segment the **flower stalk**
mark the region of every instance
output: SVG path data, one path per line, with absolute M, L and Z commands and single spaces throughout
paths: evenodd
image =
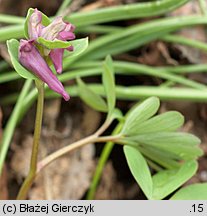
M 37 167 L 38 153 L 40 137 L 41 133 L 42 121 L 43 112 L 44 102 L 44 84 L 42 81 L 38 80 L 37 79 L 35 83 L 38 91 L 37 109 L 36 112 L 36 116 L 34 134 L 33 143 L 31 159 L 30 164 L 30 168 L 29 173 L 20 189 L 19 194 L 18 192 L 17 200 L 21 200 L 26 199 L 28 192 L 34 181 L 36 175 Z

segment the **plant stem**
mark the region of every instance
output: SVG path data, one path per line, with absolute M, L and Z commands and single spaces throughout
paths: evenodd
M 95 134 L 92 135 L 87 137 L 83 139 L 73 143 L 60 149 L 48 156 L 44 159 L 38 163 L 37 174 L 44 168 L 52 162 L 62 156 L 68 153 L 85 145 L 92 143 L 98 142 L 102 142 L 113 141 L 121 137 L 119 136 L 121 135 L 111 136 L 99 137 Z
M 99 136 L 100 135 L 109 127 L 112 121 L 112 120 L 107 118 L 106 120 L 100 128 L 96 131 L 95 135 Z
M 99 159 L 98 164 L 95 171 L 89 190 L 86 197 L 87 200 L 91 200 L 94 199 L 94 194 L 95 196 L 96 189 L 100 180 L 102 173 L 103 170 L 111 152 L 115 144 L 111 141 L 106 143 Z M 121 130 L 123 126 L 123 124 L 121 121 L 114 130 L 112 134 L 113 135 L 117 135 Z
M 35 178 L 37 167 L 38 153 L 40 136 L 41 134 L 42 121 L 44 102 L 44 84 L 42 81 L 38 80 L 36 81 L 36 85 L 38 92 L 38 97 L 36 115 L 35 125 L 34 134 L 33 143 L 31 159 L 30 165 L 30 169 L 29 173 L 22 186 L 17 197 L 18 200 L 26 199 L 28 192 Z
M 51 163 L 53 161 L 67 153 L 71 152 L 72 151 L 85 145 L 90 143 L 94 143 L 98 141 L 100 142 L 104 141 L 107 141 L 107 139 L 114 138 L 111 136 L 107 137 L 99 137 L 109 126 L 111 124 L 111 120 L 107 118 L 103 125 L 92 135 L 82 139 L 67 146 L 62 148 L 48 156 L 46 158 L 39 162 L 37 172 L 38 173 L 45 167 Z M 104 140 L 104 138 L 106 138 L 106 140 Z
M 94 143 L 96 141 L 97 137 L 97 136 L 93 134 L 93 135 L 87 137 L 71 144 L 62 148 L 51 154 L 44 159 L 38 163 L 37 173 L 39 173 L 39 172 L 53 161 L 57 159 L 65 154 L 70 152 L 85 145 L 90 143 Z
M 107 136 L 102 136 L 97 138 L 96 141 L 97 142 L 111 142 L 109 141 L 114 142 L 115 142 L 121 138 L 121 135 L 119 134 L 117 135 L 115 135 L 111 136 L 113 135 Z M 122 145 L 121 143 L 117 143 L 117 144 L 121 144 Z

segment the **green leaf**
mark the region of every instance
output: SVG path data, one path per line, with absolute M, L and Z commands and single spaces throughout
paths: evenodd
M 131 140 L 138 142 L 138 143 L 150 145 L 154 146 L 161 145 L 161 144 L 169 146 L 171 143 L 171 145 L 176 144 L 183 144 L 191 146 L 196 146 L 200 143 L 200 139 L 193 135 L 188 133 L 180 132 L 158 132 L 156 133 L 147 134 L 128 137 Z
M 112 111 L 111 115 L 111 119 L 116 119 L 120 121 L 124 121 L 124 117 L 120 109 L 116 108 Z
M 129 146 L 124 146 L 124 153 L 127 160 L 128 165 L 132 174 L 139 185 L 148 199 L 151 199 L 152 197 L 152 193 L 153 187 L 151 174 L 148 166 L 146 161 L 142 155 L 136 148 Z
M 141 135 L 134 136 L 125 138 L 125 139 L 135 143 L 133 144 L 136 145 L 147 145 L 155 147 L 159 149 L 168 151 L 176 154 L 182 158 L 187 160 L 196 158 L 202 155 L 202 150 L 197 146 L 200 142 L 200 140 L 195 136 L 191 134 L 178 132 L 158 132 L 160 133 L 156 133 Z
M 114 72 L 113 61 L 111 57 L 112 56 L 107 56 L 104 62 L 103 66 L 104 70 L 103 71 L 102 80 L 104 87 L 107 99 L 108 108 L 109 116 L 111 115 L 115 107 L 116 98 L 115 89 L 115 83 Z
M 151 117 L 157 112 L 160 105 L 159 99 L 155 97 L 150 97 L 140 104 L 136 106 L 135 107 L 128 115 L 126 119 L 126 121 L 123 128 L 122 133 L 126 135 L 131 135 L 136 134 L 136 128 L 137 126 Z
M 66 59 L 68 59 L 72 58 L 81 54 L 87 49 L 88 45 L 88 37 L 80 39 L 70 41 L 70 43 L 74 48 L 73 52 L 67 52 L 67 55 L 66 53 L 65 58 L 67 62 L 68 64 L 68 60 Z
M 171 193 L 177 189 L 188 180 L 195 174 L 198 167 L 198 165 L 196 161 L 189 161 L 185 163 L 178 169 L 161 171 L 154 175 L 152 179 L 153 179 L 153 199 L 158 200 L 160 200 L 171 194 Z
M 133 129 L 136 130 L 136 134 L 145 134 L 157 132 L 167 132 L 174 131 L 182 126 L 184 122 L 184 118 L 183 115 L 178 112 L 174 111 L 170 111 L 156 116 L 148 120 L 141 124 L 136 126 L 137 127 Z
M 37 40 L 37 42 L 49 49 L 63 48 L 67 48 L 67 47 L 71 46 L 71 42 L 59 40 L 58 39 L 52 40 L 54 41 L 47 40 L 41 37 L 40 36 Z
M 34 10 L 33 8 L 29 8 L 29 10 L 28 10 L 24 25 L 24 33 L 26 38 L 29 39 L 28 28 L 28 24 L 30 16 L 33 14 Z M 48 26 L 51 22 L 49 18 L 43 13 L 42 14 L 42 23 L 44 26 Z
M 94 92 L 89 88 L 87 86 L 80 78 L 77 79 L 78 87 L 79 94 L 82 100 L 89 106 L 98 111 L 105 112 L 107 112 L 108 111 L 106 102 L 100 96 Z
M 19 43 L 16 39 L 10 39 L 12 40 L 8 40 L 7 43 L 8 50 L 13 66 L 18 74 L 22 77 L 28 79 L 37 79 L 37 77 L 35 76 L 25 68 L 19 63 L 18 55 Z
M 171 197 L 170 200 L 207 200 L 207 183 L 199 183 L 197 184 L 193 184 L 182 188 Z
M 149 146 L 141 146 L 138 148 L 143 155 L 147 158 L 148 158 L 153 161 L 157 164 L 162 166 L 164 168 L 168 169 L 172 169 L 180 167 L 178 160 L 182 159 L 181 158 L 171 153 L 164 150 L 162 150 Z

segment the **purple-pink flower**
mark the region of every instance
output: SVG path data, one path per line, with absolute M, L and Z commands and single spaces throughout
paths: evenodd
M 74 30 L 74 26 L 70 23 L 62 21 L 62 17 L 58 17 L 52 22 L 47 26 L 42 25 L 42 13 L 36 9 L 35 9 L 33 13 L 30 17 L 28 23 L 28 30 L 29 40 L 20 40 L 19 55 L 19 60 L 21 64 L 49 86 L 53 90 L 58 93 L 61 94 L 66 101 L 70 98 L 68 94 L 65 90 L 62 84 L 58 79 L 53 73 L 45 59 L 50 58 L 54 66 L 57 73 L 62 73 L 62 68 L 63 54 L 65 49 L 69 51 L 73 51 L 73 47 L 71 45 L 66 48 L 58 48 L 50 50 L 37 42 L 37 38 L 41 37 L 49 41 L 59 40 L 66 41 L 75 39 Z
M 37 48 L 33 45 L 34 41 L 35 40 L 29 40 L 29 41 L 21 39 L 20 42 L 19 57 L 22 65 L 31 71 L 39 78 L 49 86 L 49 88 L 62 95 L 65 100 L 68 101 L 70 97 L 69 97 L 68 93 L 64 90 L 64 88 L 62 84 L 53 73 L 48 65 L 44 59 L 40 54 Z

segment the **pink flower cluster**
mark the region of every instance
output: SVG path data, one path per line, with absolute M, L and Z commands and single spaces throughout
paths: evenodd
M 30 17 L 28 23 L 28 28 L 29 40 L 20 40 L 19 55 L 19 60 L 21 64 L 36 76 L 44 82 L 49 86 L 49 88 L 62 95 L 65 100 L 68 101 L 70 97 L 64 88 L 62 84 L 58 79 L 53 73 L 48 64 L 46 60 L 49 58 L 52 62 L 55 68 L 57 73 L 62 73 L 62 66 L 63 56 L 64 50 L 73 51 L 73 47 L 69 45 L 66 49 L 63 48 L 49 49 L 38 43 L 37 40 L 40 36 L 46 40 L 51 41 L 57 40 L 66 41 L 75 39 L 74 31 L 74 27 L 71 23 L 63 22 L 62 17 L 58 17 L 52 22 L 47 26 L 42 25 L 42 13 L 36 9 L 35 9 L 33 13 Z

